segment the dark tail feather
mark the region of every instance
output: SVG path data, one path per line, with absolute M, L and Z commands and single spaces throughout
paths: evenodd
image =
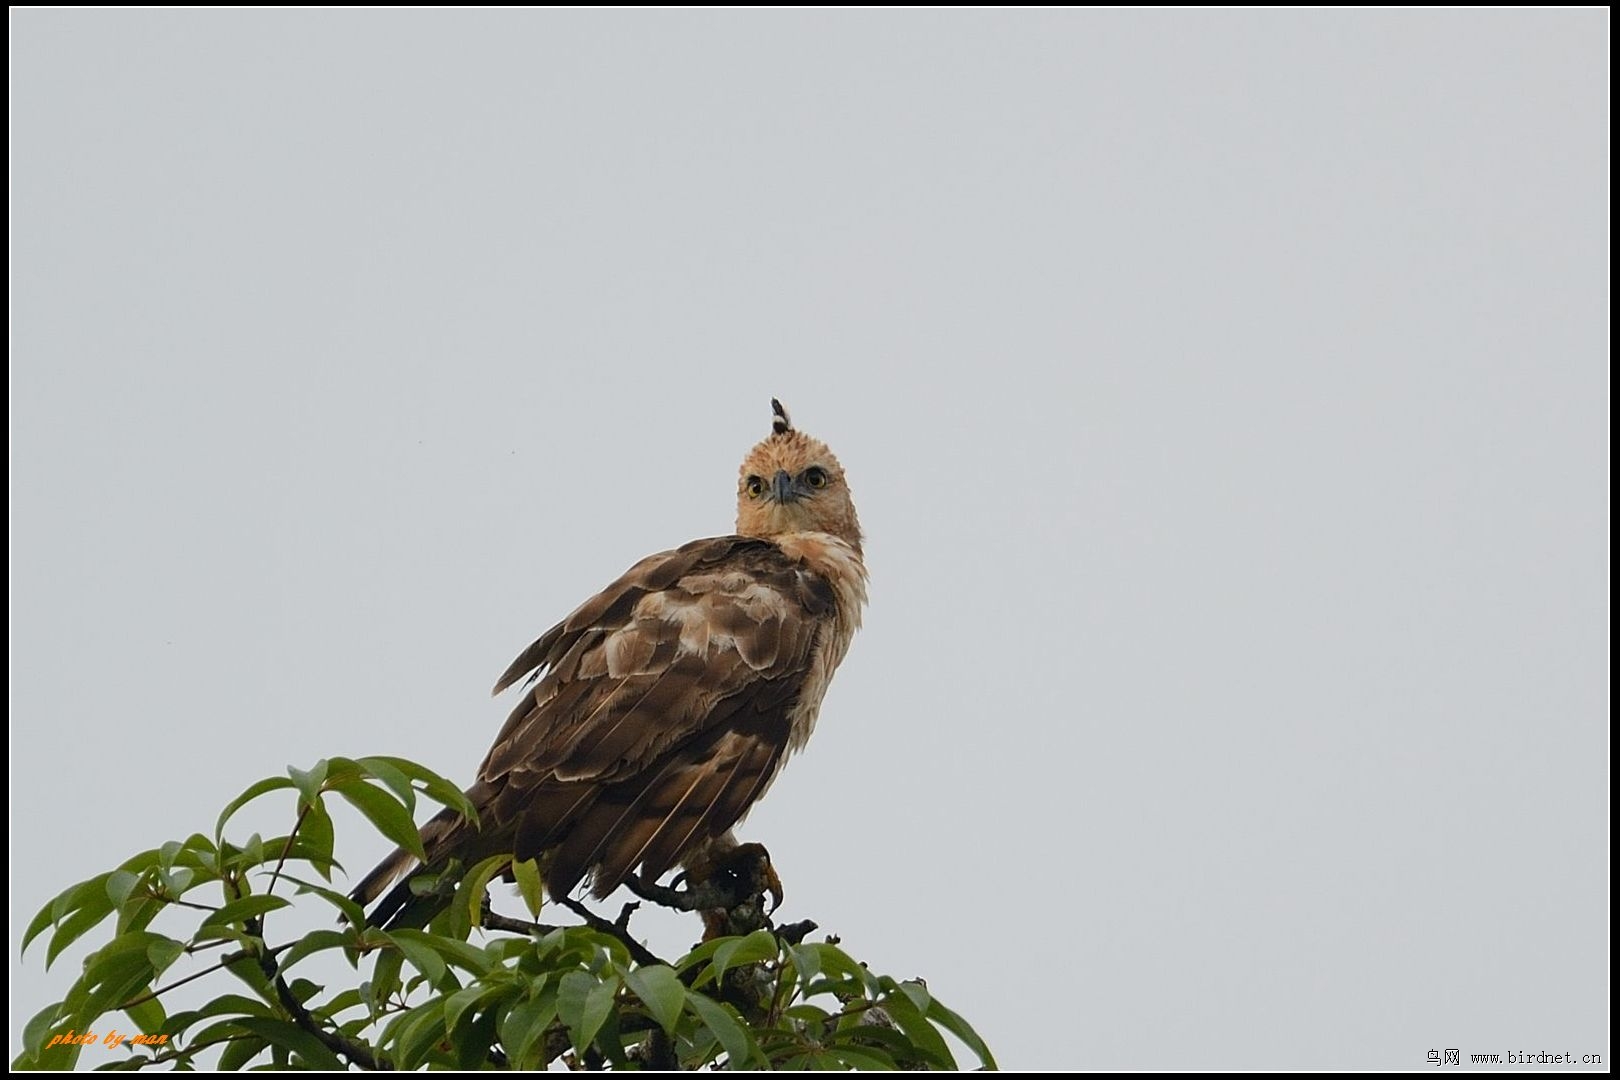
M 436 894 L 418 896 L 411 891 L 411 878 L 406 878 L 395 885 L 368 915 L 368 924 L 385 929 L 422 929 L 446 906 L 447 898 Z
M 382 862 L 367 874 L 351 892 L 349 897 L 364 907 L 378 899 L 386 889 L 414 864 L 415 858 L 402 847 L 394 851 Z
M 367 922 L 376 927 L 424 926 L 448 901 L 439 895 L 417 896 L 410 889 L 410 876 L 419 868 L 442 870 L 473 828 L 455 810 L 445 809 L 422 827 L 421 835 L 428 862 L 419 867 L 414 856 L 403 848 L 396 849 L 363 878 L 349 896 L 362 906 L 370 904 L 381 896 L 383 900 L 367 915 Z

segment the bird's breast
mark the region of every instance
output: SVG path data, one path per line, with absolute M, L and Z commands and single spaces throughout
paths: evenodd
M 867 573 L 860 554 L 847 542 L 828 533 L 792 533 L 773 539 L 782 550 L 832 586 L 835 599 L 833 616 L 820 627 L 812 661 L 790 719 L 790 751 L 798 751 L 812 734 L 824 695 L 835 671 L 847 653 L 855 633 L 861 624 L 862 609 L 867 600 Z

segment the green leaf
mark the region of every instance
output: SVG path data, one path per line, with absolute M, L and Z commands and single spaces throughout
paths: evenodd
M 201 927 L 244 924 L 248 920 L 278 909 L 290 906 L 290 902 L 284 898 L 266 894 L 248 896 L 226 904 L 217 910 L 208 914 L 201 923 Z
M 907 985 L 918 986 L 912 983 L 902 985 L 902 991 L 885 998 L 881 1007 L 898 1026 L 916 1050 L 933 1067 L 956 1072 L 959 1068 L 948 1045 L 933 1024 L 926 1019 L 924 1013 L 903 989 Z
M 616 1009 L 609 1011 L 602 1027 L 595 1040 L 595 1045 L 615 1071 L 627 1071 L 631 1066 L 624 1047 L 625 1038 L 621 1028 L 621 1015 Z
M 384 759 L 374 757 L 364 759 L 364 763 L 356 762 L 356 766 L 383 783 L 400 799 L 410 813 L 414 814 L 416 806 L 416 792 L 406 774 L 402 772 Z
M 167 872 L 173 869 L 176 859 L 185 849 L 185 845 L 179 841 L 167 841 L 158 848 L 159 860 L 159 866 L 162 871 Z
M 164 937 L 160 940 L 150 943 L 146 949 L 147 957 L 153 968 L 154 976 L 160 975 L 172 965 L 185 951 L 185 943 Z
M 297 886 L 300 894 L 313 894 L 321 897 L 339 909 L 350 925 L 358 927 L 365 925 L 364 911 L 359 904 L 344 894 L 317 884 L 283 873 L 281 877 Z
M 820 973 L 821 967 L 820 955 L 815 949 L 800 945 L 787 945 L 786 949 L 794 965 L 797 979 L 801 986 L 806 986 Z
M 288 989 L 296 1000 L 301 1004 L 307 1004 L 309 1000 L 322 991 L 324 987 L 306 978 L 296 978 L 290 983 Z
M 325 1017 L 334 1018 L 343 1012 L 351 1009 L 363 1007 L 363 998 L 357 988 L 349 988 L 336 994 L 320 1007 L 318 1013 Z
M 314 858 L 310 860 L 324 879 L 330 881 L 330 867 L 333 863 L 334 837 L 333 822 L 322 800 L 318 799 L 304 816 L 297 835 Z
M 438 985 L 446 973 L 446 963 L 431 943 L 434 936 L 419 931 L 402 929 L 387 935 L 393 944 L 401 951 L 409 962 L 428 979 L 430 985 Z
M 52 1037 L 79 1033 L 65 1025 L 45 1031 L 41 1051 L 31 1059 L 20 1056 L 13 1064 L 13 1070 L 68 1071 L 74 1069 L 82 1048 L 78 1043 L 50 1045 Z
M 104 920 L 113 910 L 111 900 L 107 897 L 105 888 L 97 888 L 95 896 L 90 897 L 70 915 L 60 922 L 47 948 L 46 965 L 47 970 L 57 957 L 72 943 Z
M 532 859 L 512 862 L 511 868 L 518 887 L 532 918 L 538 919 L 544 900 L 544 891 L 536 860 Z
M 225 969 L 252 989 L 268 1002 L 279 1002 L 276 991 L 257 962 L 250 956 L 225 963 Z
M 665 965 L 653 965 L 628 971 L 625 975 L 625 983 L 641 1001 L 651 1016 L 667 1034 L 672 1034 L 685 1006 L 686 989 L 672 968 Z
M 193 868 L 183 866 L 160 872 L 160 883 L 165 895 L 171 898 L 181 897 L 194 884 L 202 884 L 206 882 L 197 880 L 197 873 Z
M 30 942 L 47 928 L 59 924 L 71 913 L 86 907 L 101 914 L 79 931 L 80 935 L 113 910 L 113 904 L 107 892 L 107 883 L 112 875 L 109 871 L 66 888 L 36 914 L 24 935 L 22 949 L 24 953 Z M 47 970 L 56 953 L 48 952 Z
M 330 854 L 319 850 L 316 845 L 307 840 L 301 829 L 297 834 L 277 836 L 263 842 L 263 847 L 269 856 L 259 861 L 269 864 L 289 862 L 308 862 L 325 876 L 332 868 L 342 869 L 341 864 L 331 858 Z M 258 863 L 248 862 L 250 867 Z M 265 874 L 274 873 L 273 868 Z
M 497 1010 L 491 1009 L 473 1015 L 462 1030 L 447 1033 L 446 1038 L 450 1045 L 452 1052 L 450 1056 L 455 1068 L 465 1072 L 481 1069 L 486 1064 L 490 1048 L 498 1043 L 496 1032 L 498 1017 Z
M 688 991 L 687 1002 L 724 1049 L 728 1058 L 728 1068 L 735 1070 L 751 1067 L 754 1055 L 752 1040 L 728 1006 L 717 1002 L 699 992 Z
M 105 1012 L 120 1008 L 149 984 L 155 975 L 146 949 L 153 939 L 167 940 L 156 934 L 136 933 L 114 941 L 88 958 L 84 973 L 69 991 L 64 1004 L 78 1025 L 88 1027 Z
M 226 1044 L 218 1063 L 217 1070 L 223 1072 L 232 1072 L 241 1070 L 251 1061 L 266 1050 L 270 1044 L 265 1039 L 255 1036 L 237 1038 Z
M 325 786 L 329 789 L 351 781 L 368 777 L 370 772 L 355 761 L 345 757 L 335 756 L 326 760 Z
M 853 977 L 832 978 L 823 976 L 810 983 L 803 991 L 805 997 L 813 998 L 825 995 L 830 995 L 844 1002 L 866 998 L 864 985 L 859 978 Z
M 201 927 L 192 936 L 194 944 L 215 941 L 231 941 L 236 942 L 245 948 L 255 948 L 259 943 L 259 939 L 249 934 L 241 928 L 223 925 L 217 925 L 208 927 Z
M 447 1030 L 455 1029 L 466 1011 L 478 1005 L 485 998 L 507 990 L 506 986 L 483 984 L 476 984 L 450 994 L 444 1001 L 445 1025 Z
M 543 994 L 521 1002 L 508 1011 L 499 1024 L 500 1040 L 507 1053 L 510 1067 L 517 1070 L 530 1070 L 542 1068 L 544 1064 L 537 1059 L 530 1061 L 532 1052 L 537 1043 L 542 1043 L 546 1029 L 557 1015 L 557 994 Z
M 715 963 L 722 973 L 730 967 L 773 960 L 778 956 L 779 948 L 777 941 L 770 930 L 760 929 L 737 941 L 729 943 L 715 953 Z
M 970 1048 L 978 1057 L 984 1069 L 995 1071 L 999 1068 L 989 1048 L 975 1030 L 961 1017 L 934 998 L 932 999 L 926 1012 L 928 1018 L 954 1035 Z
M 466 942 L 414 930 L 400 929 L 392 932 L 392 936 L 397 939 L 403 935 L 420 940 L 436 951 L 451 964 L 468 971 L 477 976 L 486 976 L 497 966 L 489 953 Z
M 52 904 L 47 904 L 36 914 L 29 924 L 23 937 L 19 955 L 25 954 L 29 943 L 53 923 Z
M 770 931 L 762 929 L 740 938 L 736 937 L 717 939 L 719 943 L 713 954 L 712 965 L 693 982 L 693 988 L 699 988 L 712 981 L 720 979 L 728 969 L 745 964 L 762 962 L 776 958 L 778 951 L 777 941 Z
M 24 1051 L 28 1057 L 38 1059 L 51 1030 L 57 1021 L 61 1003 L 53 1003 L 36 1014 L 24 1027 L 23 1036 Z
M 836 946 L 829 943 L 812 943 L 799 948 L 814 951 L 818 957 L 823 971 L 833 976 L 851 979 L 860 987 L 860 992 L 868 997 L 876 998 L 884 992 L 881 980 L 860 963 Z M 824 987 L 818 992 L 824 992 L 828 989 Z
M 926 1064 L 927 1059 L 900 1029 L 878 1021 L 879 1015 L 887 1019 L 887 1014 L 872 1010 L 853 1015 L 845 1015 L 839 1019 L 833 1032 L 825 1037 L 827 1044 L 847 1043 L 859 1046 L 873 1046 L 883 1049 L 897 1060 L 909 1064 Z
M 881 1051 L 870 1047 L 857 1047 L 846 1044 L 839 1044 L 828 1049 L 828 1054 L 857 1070 L 895 1071 L 899 1068 L 891 1057 Z
M 582 1053 L 590 1044 L 589 1036 L 582 1037 L 586 1026 L 586 1012 L 593 991 L 599 984 L 597 979 L 584 971 L 574 970 L 564 974 L 558 986 L 556 1006 L 558 1016 L 568 1028 L 575 1050 Z M 590 1032 L 590 1036 L 595 1035 L 595 1028 L 600 1026 L 599 1019 Z
M 141 881 L 141 875 L 125 870 L 120 870 L 111 874 L 107 881 L 106 888 L 109 898 L 115 907 L 122 906 L 139 885 Z
M 483 899 L 489 884 L 509 863 L 510 857 L 506 855 L 493 855 L 479 862 L 461 880 L 451 907 L 455 914 L 453 925 L 453 936 L 465 939 L 473 927 L 481 924 Z
M 365 781 L 355 781 L 336 788 L 337 793 L 353 805 L 387 838 L 408 851 L 421 861 L 427 861 L 418 830 L 411 816 L 400 802 L 389 794 Z
M 373 977 L 369 985 L 371 996 L 367 1002 L 379 1008 L 401 987 L 399 975 L 403 964 L 404 956 L 403 952 L 395 949 L 387 949 L 380 952 L 373 969 Z
M 174 1014 L 168 1018 L 165 1030 L 171 1037 L 177 1040 L 199 1021 L 222 1015 L 243 1015 L 273 1017 L 277 1012 L 264 1002 L 238 994 L 228 993 L 215 998 L 197 1010 L 186 1011 Z M 187 1041 L 187 1045 L 200 1041 L 200 1038 Z
M 576 1034 L 576 1046 L 582 1050 L 591 1044 L 612 1011 L 619 984 L 618 976 L 610 976 L 594 986 L 587 995 L 579 1028 Z
M 141 1032 L 147 1034 L 167 1033 L 168 1017 L 160 999 L 152 998 L 139 1004 L 127 1007 L 125 1013 Z
M 327 779 L 329 763 L 325 760 L 320 760 L 307 772 L 288 765 L 287 772 L 299 792 L 299 806 L 301 810 L 314 805 L 319 801 L 321 791 Z
M 336 1071 L 346 1071 L 344 1064 L 336 1055 L 313 1035 L 289 1023 L 279 1020 L 254 1017 L 242 1017 L 235 1021 L 237 1026 L 262 1038 L 271 1044 L 282 1047 L 302 1058 L 307 1065 L 320 1069 Z
M 477 812 L 471 803 L 457 786 L 442 776 L 417 763 L 402 758 L 387 756 L 374 756 L 358 759 L 358 763 L 366 768 L 375 770 L 378 763 L 391 767 L 423 785 L 423 793 L 443 805 L 457 811 L 468 821 L 477 822 Z
M 215 838 L 214 842 L 217 847 L 221 842 L 225 825 L 236 812 L 249 802 L 269 792 L 295 787 L 293 781 L 284 777 L 270 777 L 259 781 L 252 785 L 225 807 L 216 823 Z
M 812 1004 L 802 1003 L 782 1010 L 782 1016 L 811 1024 L 818 1024 L 826 1022 L 830 1015 L 827 1010 Z
M 435 1002 L 430 1002 L 407 1014 L 397 1029 L 395 1041 L 397 1062 L 403 1068 L 413 1069 L 427 1062 L 430 1055 L 445 1034 L 442 1015 Z
M 674 967 L 679 971 L 686 971 L 700 963 L 711 959 L 719 948 L 733 940 L 728 937 L 720 937 L 704 942 L 696 947 L 675 963 Z
M 151 896 L 132 898 L 118 913 L 115 934 L 120 935 L 134 931 L 144 931 L 166 906 L 165 902 Z
M 818 957 L 822 970 L 837 975 L 854 975 L 858 977 L 862 969 L 861 965 L 841 949 L 830 943 L 810 943 L 800 946 L 800 949 L 810 951 Z
M 352 931 L 344 932 L 326 929 L 320 929 L 305 934 L 287 953 L 283 954 L 280 961 L 279 972 L 283 975 L 298 961 L 317 952 L 338 948 L 353 950 L 356 945 L 356 936 Z

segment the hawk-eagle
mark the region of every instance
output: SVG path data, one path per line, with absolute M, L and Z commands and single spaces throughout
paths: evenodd
M 548 894 L 564 897 L 584 880 L 603 898 L 635 871 L 652 881 L 678 865 L 697 875 L 738 844 L 730 830 L 765 792 L 789 754 L 801 748 L 813 730 L 826 688 L 859 626 L 867 592 L 861 533 L 843 468 L 825 444 L 794 428 L 785 409 L 773 399 L 772 433 L 749 452 L 739 472 L 736 534 L 702 539 L 649 556 L 539 637 L 500 675 L 496 694 L 526 678 L 525 689 L 466 793 L 480 817 L 476 825 L 447 810 L 422 827 L 427 869 L 440 872 L 458 859 L 465 868 L 493 855 L 537 859 Z M 401 878 L 416 860 L 401 848 L 372 871 L 352 893 L 363 905 L 384 896 L 369 917 L 374 925 L 424 924 L 445 900 L 415 895 Z

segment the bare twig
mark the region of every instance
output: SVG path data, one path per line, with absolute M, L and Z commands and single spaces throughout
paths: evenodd
M 489 899 L 486 893 L 481 913 L 480 924 L 484 929 L 524 935 L 549 933 L 558 928 L 550 925 L 508 917 L 495 912 L 489 908 Z
M 196 943 L 186 946 L 185 951 L 188 955 L 192 955 L 213 949 L 223 947 L 233 943 L 229 938 L 221 938 L 214 940 Z
M 287 838 L 266 891 L 266 895 L 272 894 L 294 842 L 312 807 L 307 805 L 300 809 L 297 819 Z
M 135 1059 L 141 1063 L 138 1067 L 161 1064 L 184 1057 L 189 1057 L 211 1047 L 258 1036 L 246 1032 L 226 1035 L 219 1038 L 193 1044 L 183 1048 L 178 1047 L 146 1057 L 142 1055 L 135 1055 Z
M 212 913 L 221 909 L 217 906 L 202 904 L 160 894 L 155 891 L 151 891 L 147 894 L 160 902 Z
M 251 957 L 247 950 L 238 950 L 225 956 L 216 963 L 178 980 L 140 995 L 118 1006 L 119 1009 L 128 1009 L 154 999 L 169 991 L 223 968 Z M 296 943 L 288 943 L 270 951 L 269 955 L 273 956 L 291 948 Z

